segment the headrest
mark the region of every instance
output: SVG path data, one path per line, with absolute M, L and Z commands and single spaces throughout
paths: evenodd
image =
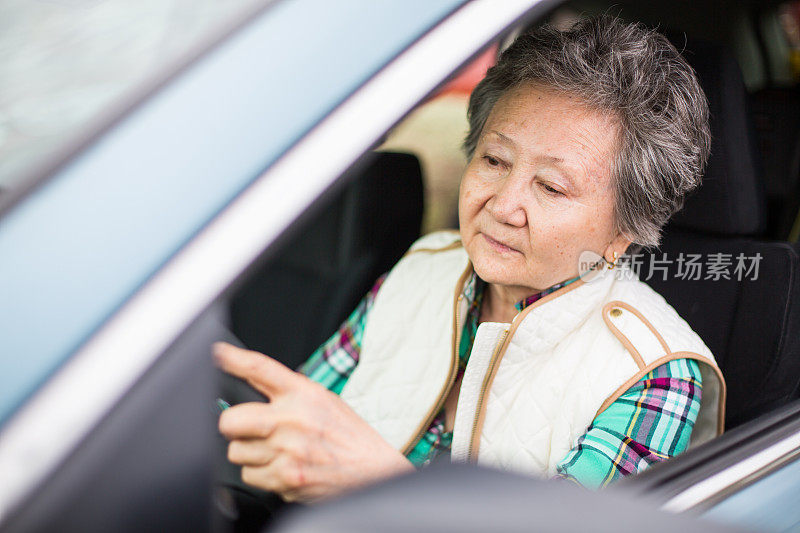
M 411 244 L 419 237 L 423 213 L 424 197 L 422 171 L 419 159 L 414 154 L 377 151 L 366 157 L 367 164 L 356 178 L 351 187 L 357 219 L 353 230 L 357 239 L 370 249 L 379 253 L 379 263 L 383 269 L 378 275 L 389 270 L 403 255 Z
M 669 225 L 688 230 L 727 235 L 757 235 L 763 232 L 766 225 L 766 209 L 755 136 L 749 113 L 747 94 L 740 69 L 734 57 L 721 46 L 708 42 L 687 39 L 682 35 L 668 34 L 669 38 L 695 70 L 708 99 L 711 116 L 712 146 L 711 155 L 701 187 L 687 198 L 683 209 L 674 216 Z

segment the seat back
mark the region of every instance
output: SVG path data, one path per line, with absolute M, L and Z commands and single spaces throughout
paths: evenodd
M 762 241 L 757 237 L 765 228 L 766 214 L 759 167 L 741 74 L 731 56 L 719 47 L 704 43 L 687 42 L 685 56 L 696 70 L 708 98 L 712 115 L 713 153 L 702 187 L 688 198 L 683 209 L 667 227 L 660 248 L 647 254 L 639 268 L 640 277 L 662 295 L 703 339 L 715 355 L 728 385 L 726 422 L 729 429 L 796 398 L 800 381 L 800 265 L 796 250 L 787 243 Z M 699 263 L 699 271 L 689 266 L 690 262 Z
M 231 302 L 231 329 L 249 348 L 269 354 L 294 369 L 336 330 L 379 276 L 390 269 L 420 234 L 423 198 L 421 170 L 417 158 L 408 154 L 378 152 L 369 156 L 356 169 L 347 185 L 318 213 L 310 217 L 267 263 L 235 294 Z
M 797 397 L 800 374 L 800 264 L 796 250 L 787 243 L 773 243 L 747 239 L 723 239 L 685 232 L 674 231 L 667 235 L 659 249 L 646 257 L 640 269 L 640 277 L 664 297 L 701 337 L 715 356 L 726 380 L 728 388 L 726 426 L 730 428 L 763 414 Z M 700 258 L 699 268 L 690 266 L 693 258 Z

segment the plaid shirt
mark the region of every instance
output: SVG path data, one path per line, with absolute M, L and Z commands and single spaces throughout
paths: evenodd
M 700 407 L 702 377 L 697 362 L 687 359 L 678 359 L 657 367 L 629 389 L 596 418 L 575 446 L 557 466 L 558 477 L 574 481 L 586 487 L 599 488 L 625 475 L 643 470 L 652 463 L 665 460 L 685 450 Z M 384 279 L 383 275 L 334 335 L 314 352 L 298 370 L 335 393 L 340 393 L 358 362 L 364 330 L 372 303 Z M 449 452 L 453 433 L 444 431 L 444 409 L 434 419 L 423 437 L 406 456 L 416 467 L 425 466 L 438 456 Z M 473 274 L 464 289 L 464 296 L 470 304 L 459 347 L 459 373 L 464 372 L 479 324 L 480 308 L 486 283 Z M 574 281 L 573 279 L 531 296 L 517 304 L 518 312 L 545 295 Z

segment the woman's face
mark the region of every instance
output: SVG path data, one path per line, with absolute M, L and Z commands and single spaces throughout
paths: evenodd
M 584 251 L 592 251 L 611 259 L 614 251 L 621 254 L 630 242 L 616 233 L 614 217 L 614 191 L 610 180 L 618 126 L 612 118 L 590 109 L 574 97 L 534 85 L 524 85 L 508 91 L 495 105 L 485 125 L 479 142 L 462 178 L 459 201 L 459 216 L 462 241 L 478 275 L 487 282 L 532 291 L 538 291 L 578 275 L 579 255 Z

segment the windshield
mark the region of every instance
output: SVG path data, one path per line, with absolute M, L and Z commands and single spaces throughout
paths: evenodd
M 38 164 L 78 137 L 113 104 L 242 16 L 263 0 L 126 0 L 6 0 L 0 4 L 0 190 L 14 187 Z

